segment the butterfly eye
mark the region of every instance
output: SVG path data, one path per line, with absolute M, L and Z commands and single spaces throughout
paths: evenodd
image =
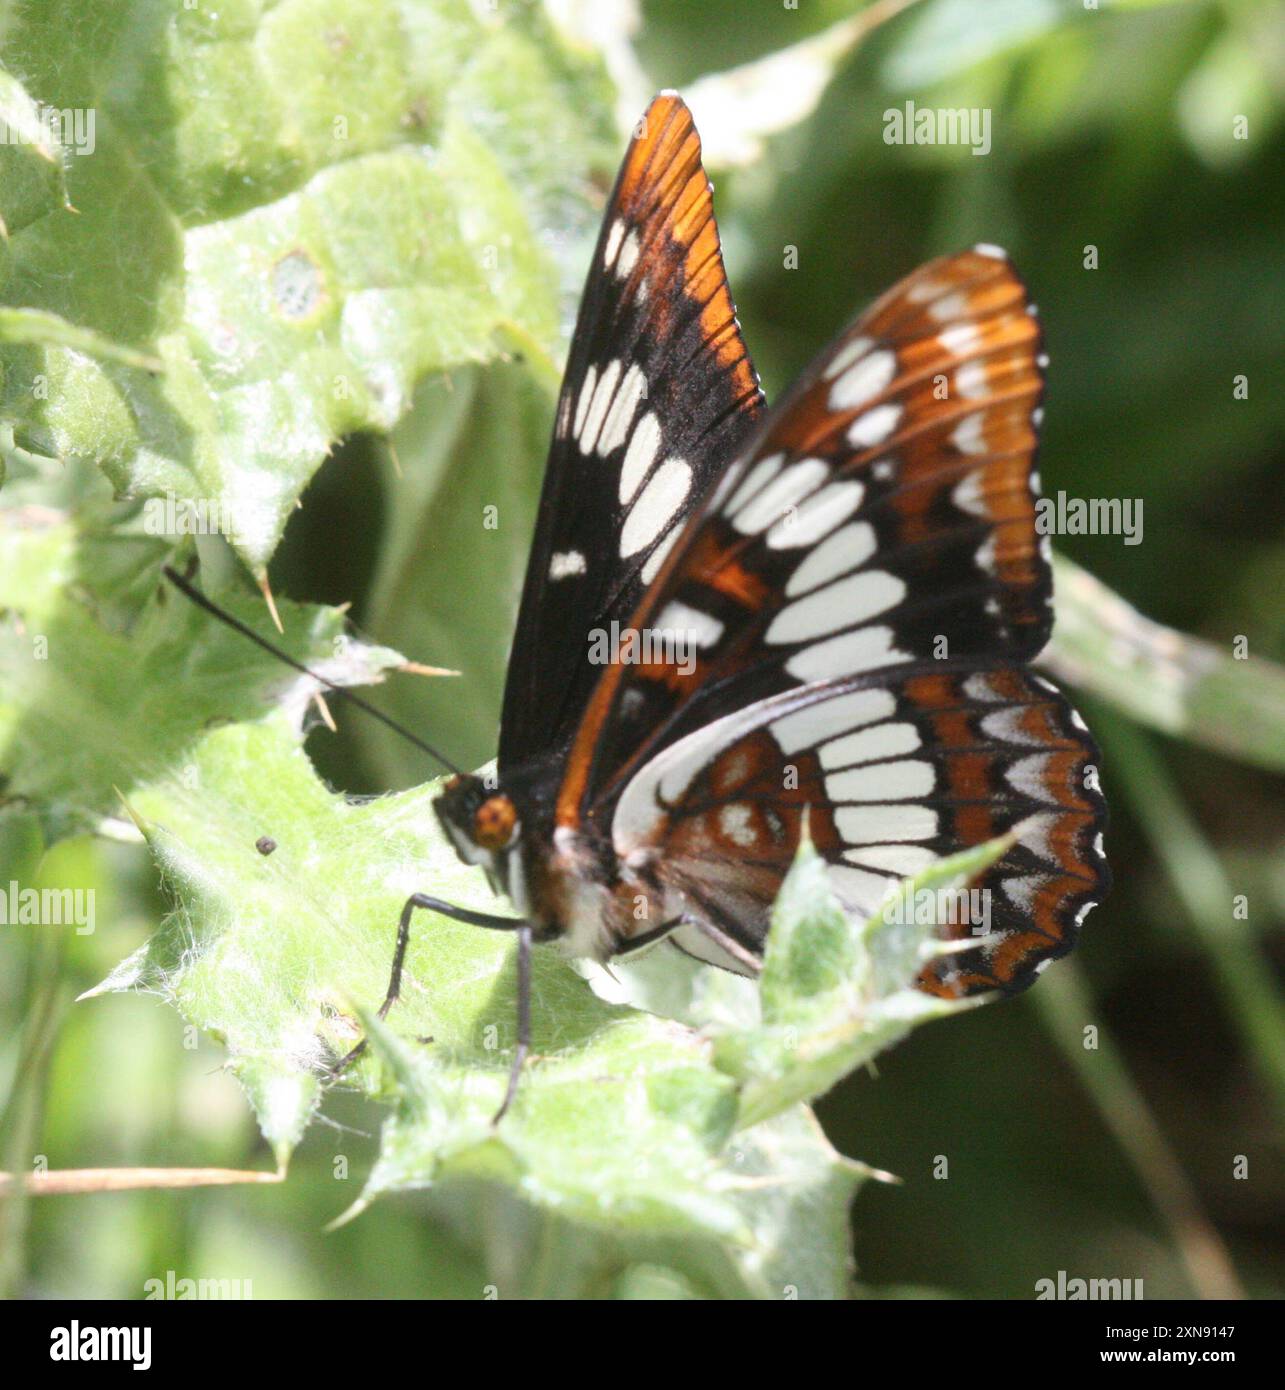
M 518 822 L 516 809 L 507 795 L 496 795 L 489 798 L 480 805 L 474 815 L 473 838 L 478 845 L 489 850 L 505 849 L 512 841 L 516 833 Z

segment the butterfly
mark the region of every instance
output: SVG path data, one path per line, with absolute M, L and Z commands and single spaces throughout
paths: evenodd
M 805 835 L 826 862 L 833 889 L 848 913 L 868 918 L 895 884 L 942 857 L 1016 829 L 1017 842 L 978 880 L 991 905 L 986 936 L 925 963 L 918 986 L 943 997 L 1018 991 L 1073 945 L 1084 916 L 1108 889 L 1096 749 L 1081 718 L 1029 665 L 1050 637 L 1052 580 L 1046 541 L 1036 534 L 1036 455 L 1046 359 L 1028 293 L 1004 253 L 986 244 L 924 264 L 881 297 L 819 354 L 783 398 L 768 410 L 733 308 L 697 131 L 680 96 L 662 92 L 636 126 L 602 222 L 565 368 L 507 676 L 494 778 L 455 772 L 433 805 L 461 860 L 480 867 L 517 915 L 482 913 L 418 893 L 404 905 L 383 1018 L 398 996 L 413 914 L 419 908 L 518 935 L 518 1037 L 500 1118 L 513 1099 L 529 1045 L 531 948 L 557 940 L 573 955 L 605 961 L 665 942 L 696 958 L 749 976 L 759 972 L 773 901 Z M 942 934 L 968 938 L 966 922 Z
M 1018 842 L 980 881 L 994 901 L 987 943 L 927 963 L 918 984 L 943 997 L 1018 990 L 1073 944 L 1081 921 L 1107 889 L 1096 750 L 1080 717 L 1053 687 L 1026 668 L 1050 637 L 1052 581 L 1046 542 L 1035 533 L 1036 453 L 1046 357 L 1027 292 L 1003 252 L 986 245 L 927 263 L 881 297 L 817 357 L 781 401 L 768 410 L 733 308 L 696 127 L 679 95 L 657 96 L 636 128 L 606 209 L 567 360 L 506 682 L 495 781 L 457 774 L 434 805 L 462 860 L 482 867 L 520 915 L 484 923 L 519 929 L 523 958 L 533 941 L 561 941 L 571 953 L 604 961 L 667 940 L 683 952 L 746 975 L 758 972 L 773 902 L 805 832 L 826 860 L 837 897 L 852 914 L 871 915 L 894 884 L 941 857 L 1020 826 Z

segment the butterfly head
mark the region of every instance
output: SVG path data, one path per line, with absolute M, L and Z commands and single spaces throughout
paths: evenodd
M 501 862 L 518 844 L 521 833 L 521 822 L 514 802 L 506 793 L 488 785 L 483 779 L 463 773 L 448 780 L 442 792 L 434 801 L 434 807 L 445 830 L 461 859 L 468 864 L 482 866 L 494 875 Z

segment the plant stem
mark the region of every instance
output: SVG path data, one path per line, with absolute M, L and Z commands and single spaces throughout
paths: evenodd
M 1109 1034 L 1098 1024 L 1097 1048 L 1091 1051 L 1084 1046 L 1082 1029 L 1095 1010 L 1078 967 L 1068 960 L 1046 975 L 1031 995 L 1064 1054 L 1077 1071 L 1106 1124 L 1133 1164 L 1162 1220 L 1167 1224 L 1197 1296 L 1207 1299 L 1240 1299 L 1245 1295 L 1222 1239 L 1207 1217 L 1184 1172 Z
M 1285 1004 L 1273 984 L 1274 968 L 1263 952 L 1249 919 L 1234 916 L 1236 894 L 1218 857 L 1192 817 L 1149 737 L 1119 721 L 1108 726 L 1112 771 L 1133 804 L 1138 824 L 1152 845 L 1188 915 L 1209 958 L 1230 1021 L 1241 1035 L 1243 1044 L 1265 1090 L 1280 1115 L 1285 1117 Z
M 1143 723 L 1251 763 L 1273 769 L 1285 769 L 1285 670 L 1271 662 L 1249 656 L 1238 660 L 1209 643 L 1148 620 L 1105 585 L 1067 559 L 1054 558 L 1057 621 L 1052 639 L 1040 662 L 1059 678 L 1101 697 Z

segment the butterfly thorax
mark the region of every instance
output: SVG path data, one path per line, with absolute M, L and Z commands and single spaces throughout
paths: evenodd
M 494 889 L 505 894 L 519 914 L 534 925 L 536 940 L 560 941 L 570 955 L 606 960 L 637 932 L 633 917 L 647 912 L 647 891 L 642 884 L 623 881 L 611 842 L 590 826 L 580 830 L 553 827 L 551 801 L 557 785 L 557 769 L 531 766 L 493 785 L 478 776 L 462 775 L 451 778 L 433 805 L 461 861 L 484 869 Z

